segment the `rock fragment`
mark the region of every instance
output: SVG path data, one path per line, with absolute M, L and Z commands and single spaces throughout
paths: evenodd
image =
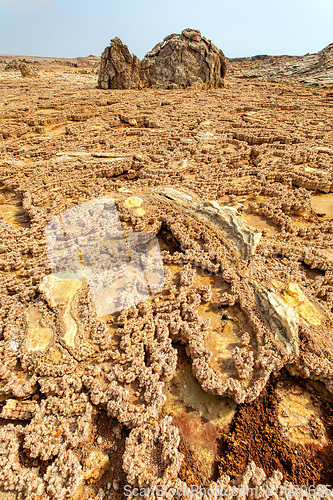
M 20 401 L 13 399 L 8 399 L 0 414 L 0 418 L 8 419 L 13 420 L 30 420 L 36 413 L 39 407 L 38 402 L 29 400 L 25 401 Z
M 242 259 L 248 259 L 253 255 L 261 237 L 261 233 L 254 231 L 247 226 L 239 213 L 235 208 L 226 206 L 221 208 L 216 201 L 203 203 L 203 205 L 195 208 L 199 216 L 212 222 L 219 230 L 222 233 L 224 238 L 239 252 Z
M 85 462 L 85 472 L 84 479 L 89 483 L 93 483 L 99 481 L 102 477 L 108 468 L 110 464 L 109 458 L 107 454 L 98 450 L 93 450 L 88 456 Z
M 19 67 L 21 74 L 23 77 L 34 78 L 39 76 L 39 70 L 35 67 L 29 64 L 25 63 L 21 63 Z
M 166 187 L 158 190 L 157 193 L 173 202 L 189 207 L 191 211 L 195 213 L 199 218 L 210 223 L 214 228 L 221 235 L 227 246 L 231 246 L 242 259 L 249 259 L 254 254 L 261 237 L 261 233 L 257 232 L 246 226 L 243 219 L 239 213 L 235 208 L 227 206 L 222 207 L 215 201 L 209 201 L 202 203 L 195 202 L 190 195 L 174 189 Z
M 286 352 L 290 354 L 294 353 L 298 355 L 298 337 L 299 317 L 296 311 L 283 300 L 275 293 L 268 290 L 253 282 L 250 285 L 254 292 L 255 298 L 262 312 L 265 317 L 276 340 L 282 343 Z

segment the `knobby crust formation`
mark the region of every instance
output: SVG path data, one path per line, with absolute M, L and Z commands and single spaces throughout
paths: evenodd
M 107 499 L 135 498 L 135 488 L 176 488 L 189 498 L 191 486 L 198 485 L 194 498 L 203 500 L 210 487 L 211 498 L 253 498 L 288 498 L 298 487 L 311 488 L 312 498 L 333 498 L 330 492 L 317 485 L 332 484 L 333 428 L 333 135 L 331 119 L 332 96 L 329 90 L 296 84 L 229 78 L 226 87 L 204 90 L 190 84 L 189 89 L 106 90 L 96 89 L 96 74 L 86 67 L 40 61 L 38 77 L 22 78 L 19 68 L 5 71 L 5 63 L 0 63 L 0 152 L 0 496 L 6 500 Z M 164 286 L 157 294 L 112 314 L 99 317 L 86 279 L 75 276 L 63 280 L 52 273 L 45 236 L 46 225 L 68 209 L 107 196 L 113 199 L 127 241 L 144 232 L 158 240 L 164 268 Z M 157 76 L 159 55 L 177 40 L 173 36 L 151 55 L 150 78 Z M 132 57 L 122 77 L 132 80 L 142 64 Z M 186 31 L 180 43 L 201 44 L 198 33 Z M 84 218 L 79 222 L 83 239 L 92 229 Z M 130 288 L 118 301 L 132 297 Z M 106 248 L 105 259 L 113 253 Z

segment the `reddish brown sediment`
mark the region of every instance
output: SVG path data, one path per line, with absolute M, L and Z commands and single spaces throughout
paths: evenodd
M 332 452 L 333 448 L 332 437 L 332 405 L 320 399 L 318 394 L 302 380 L 298 382 L 285 373 L 275 381 L 270 381 L 257 400 L 249 404 L 239 405 L 238 409 L 232 424 L 232 430 L 222 440 L 222 444 L 220 470 L 233 476 L 243 472 L 249 461 L 254 461 L 269 476 L 276 470 L 281 471 L 285 479 L 293 484 L 329 484 L 332 479 Z M 323 457 L 326 457 L 324 466 Z

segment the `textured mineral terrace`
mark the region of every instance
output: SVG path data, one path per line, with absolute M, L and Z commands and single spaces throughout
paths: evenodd
M 254 79 L 265 81 L 277 81 L 305 83 L 311 85 L 325 87 L 332 87 L 333 77 L 333 43 L 316 53 L 301 56 L 273 56 L 263 55 L 246 58 L 232 59 L 229 62 L 229 73 L 237 77 Z
M 226 76 L 224 88 L 206 90 L 190 89 L 97 90 L 97 67 L 43 60 L 32 77 L 24 77 L 18 65 L 5 71 L 6 61 L 0 64 L 0 500 L 121 500 L 125 486 L 133 499 L 138 488 L 178 488 L 188 499 L 190 486 L 211 487 L 211 498 L 240 498 L 288 498 L 297 486 L 311 492 L 312 498 L 333 497 L 322 485 L 333 485 L 333 94 L 330 88 L 316 88 L 299 83 L 269 82 Z M 44 230 L 50 221 L 72 207 L 107 196 L 114 200 L 125 238 L 147 231 L 159 240 L 165 275 L 163 289 L 140 303 L 99 317 L 86 280 L 77 275 L 68 280 L 52 274 Z M 84 235 L 91 231 L 83 217 L 80 223 Z M 205 500 L 203 489 L 191 498 Z

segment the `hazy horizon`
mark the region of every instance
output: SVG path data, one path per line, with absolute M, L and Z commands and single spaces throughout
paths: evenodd
M 185 28 L 199 29 L 204 36 L 212 40 L 229 58 L 246 57 L 262 54 L 273 55 L 300 55 L 317 52 L 332 42 L 333 4 L 332 0 L 282 0 L 277 4 L 267 6 L 267 0 L 259 0 L 250 3 L 245 0 L 232 4 L 223 0 L 207 0 L 204 4 L 198 0 L 186 1 L 181 3 L 170 0 L 168 4 L 157 5 L 151 0 L 143 0 L 140 4 L 132 0 L 128 0 L 124 6 L 103 0 L 98 0 L 93 4 L 85 0 L 74 0 L 69 4 L 64 0 L 6 0 L 1 2 L 0 13 L 0 54 L 21 56 L 65 58 L 86 57 L 90 55 L 100 56 L 112 37 L 119 36 L 129 49 L 141 59 L 154 45 L 171 33 L 179 33 Z

